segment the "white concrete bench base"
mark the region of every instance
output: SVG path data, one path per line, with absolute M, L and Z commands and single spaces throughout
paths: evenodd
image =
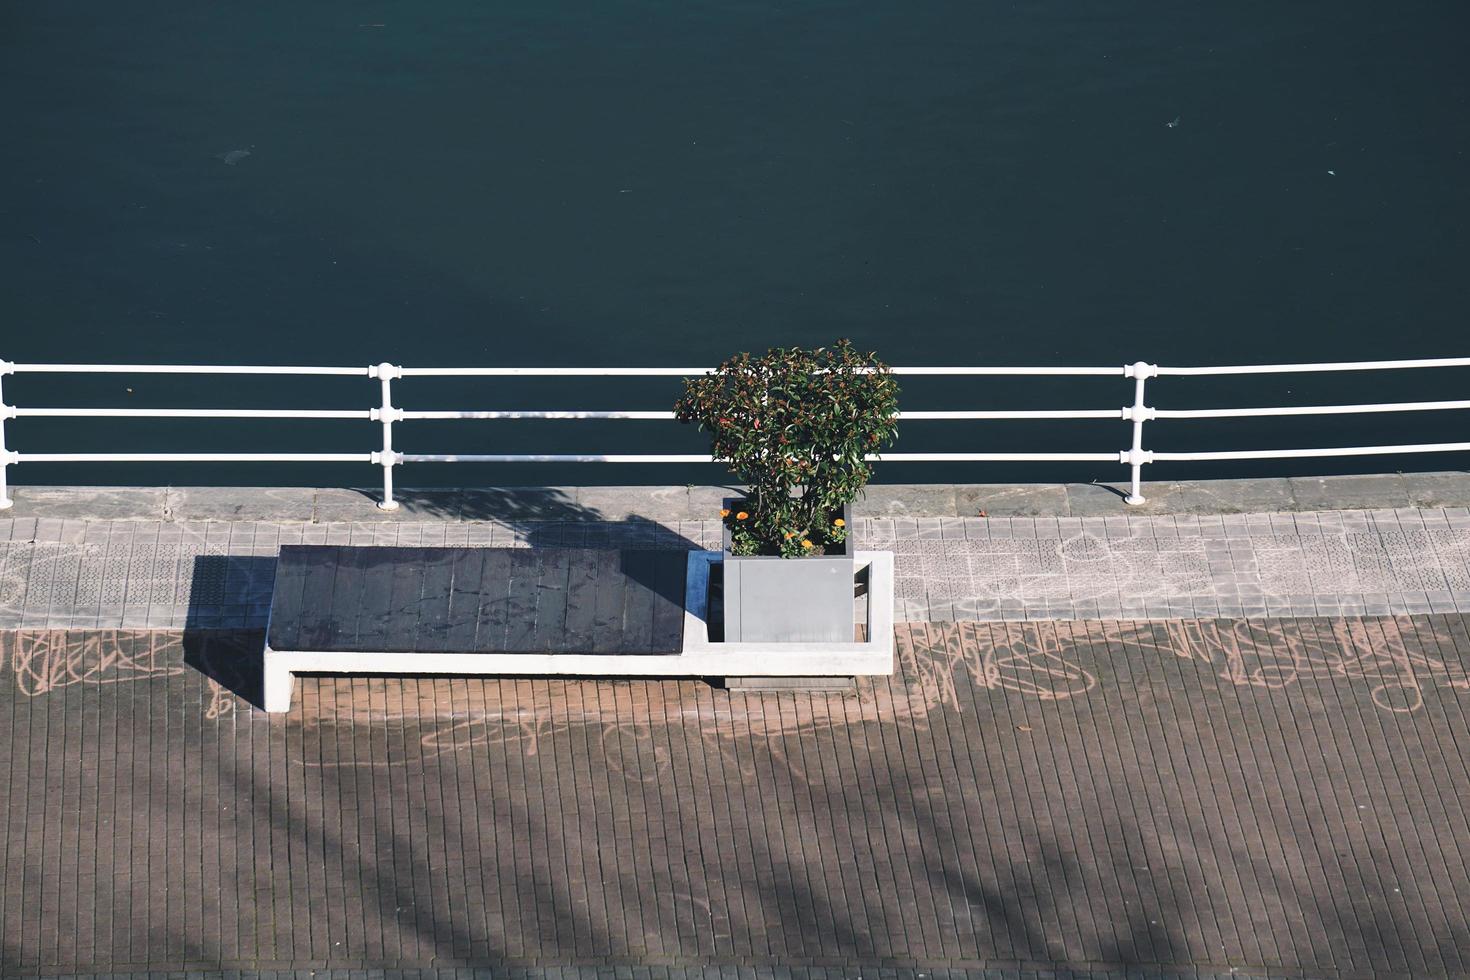
M 289 711 L 296 673 L 642 677 L 826 677 L 892 674 L 893 670 L 894 569 L 892 552 L 857 552 L 857 570 L 868 569 L 867 642 L 842 643 L 722 643 L 708 640 L 708 591 L 711 565 L 721 559 L 718 552 L 694 551 L 688 557 L 682 650 L 676 654 L 590 654 L 330 652 L 264 649 L 264 709 L 269 712 Z

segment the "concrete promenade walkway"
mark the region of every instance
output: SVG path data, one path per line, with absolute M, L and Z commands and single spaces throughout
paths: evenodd
M 1380 480 L 1402 487 L 1397 478 L 1352 478 L 1334 510 L 1267 513 L 1220 513 L 1199 505 L 1184 513 L 1140 513 L 1106 490 L 1091 486 L 1093 515 L 1006 516 L 1022 500 L 1032 512 L 1049 488 L 963 488 L 971 503 L 958 506 L 955 488 L 874 488 L 857 529 L 864 547 L 895 551 L 899 621 L 1375 615 L 1470 612 L 1470 478 L 1461 498 L 1447 498 L 1455 478 L 1441 474 L 1438 499 L 1459 499 L 1459 505 L 1415 507 L 1375 484 Z M 718 548 L 720 526 L 713 518 L 722 491 L 705 489 L 697 500 L 683 487 L 647 490 L 539 491 L 408 495 L 404 511 L 387 518 L 363 494 L 278 491 L 215 490 L 114 492 L 20 490 L 14 517 L 0 518 L 0 627 L 249 628 L 263 626 L 279 547 L 292 543 L 690 548 Z M 1218 490 L 1195 495 L 1218 509 L 1229 496 Z M 1272 484 L 1267 481 L 1246 500 L 1267 500 Z M 1356 499 L 1405 507 L 1352 508 Z M 1159 510 L 1171 491 L 1152 491 Z
M 1345 481 L 1327 510 L 1302 510 L 1296 492 L 1263 513 L 1227 513 L 1226 489 L 1153 493 L 1155 513 L 1138 513 L 1084 490 L 1037 488 L 879 490 L 868 499 L 864 530 L 897 551 L 905 591 L 896 674 L 841 693 L 729 693 L 701 683 L 305 677 L 289 715 L 257 711 L 259 627 L 278 546 L 290 540 L 684 548 L 711 545 L 716 525 L 699 517 L 718 491 L 577 492 L 421 494 L 398 516 L 380 515 L 363 496 L 325 492 L 21 491 L 0 526 L 0 958 L 0 976 L 279 971 L 292 977 L 501 976 L 540 980 L 952 980 L 1004 976 L 1444 976 L 1470 973 L 1470 607 L 1470 495 L 1411 496 L 1407 477 Z

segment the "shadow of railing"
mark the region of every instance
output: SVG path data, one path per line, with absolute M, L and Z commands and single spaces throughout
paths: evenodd
M 531 548 L 582 548 L 603 550 L 699 550 L 705 546 L 663 523 L 638 516 L 612 521 L 601 518 L 577 521 L 524 521 L 514 525 L 518 533 Z
M 508 524 L 525 521 L 597 521 L 605 519 L 600 513 L 579 503 L 564 490 L 552 487 L 499 488 L 490 487 L 469 489 L 401 489 L 395 491 L 394 498 L 398 505 L 395 515 L 398 520 L 494 521 Z M 383 500 L 381 489 L 355 489 L 364 499 L 376 505 Z

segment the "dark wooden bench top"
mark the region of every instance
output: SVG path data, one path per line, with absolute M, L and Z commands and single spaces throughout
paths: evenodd
M 675 654 L 681 650 L 687 556 L 685 552 L 633 550 L 289 546 L 282 547 L 276 574 L 267 642 L 274 650 L 336 652 Z

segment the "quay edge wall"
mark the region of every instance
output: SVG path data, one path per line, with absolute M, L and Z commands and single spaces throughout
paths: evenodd
M 415 521 L 644 520 L 671 521 L 713 519 L 734 486 L 679 486 L 637 487 L 534 487 L 397 490 L 401 509 L 388 513 L 374 506 L 378 491 L 335 488 L 175 487 L 13 487 L 14 507 L 0 518 L 205 521 L 216 520 L 320 523 Z M 1470 507 L 1470 472 L 1452 472 L 1148 483 L 1142 487 L 1148 502 L 1140 507 L 1124 504 L 1125 486 L 1101 484 L 887 484 L 870 486 L 854 504 L 855 517 L 1077 517 L 1147 514 L 1209 515 L 1339 510 Z

